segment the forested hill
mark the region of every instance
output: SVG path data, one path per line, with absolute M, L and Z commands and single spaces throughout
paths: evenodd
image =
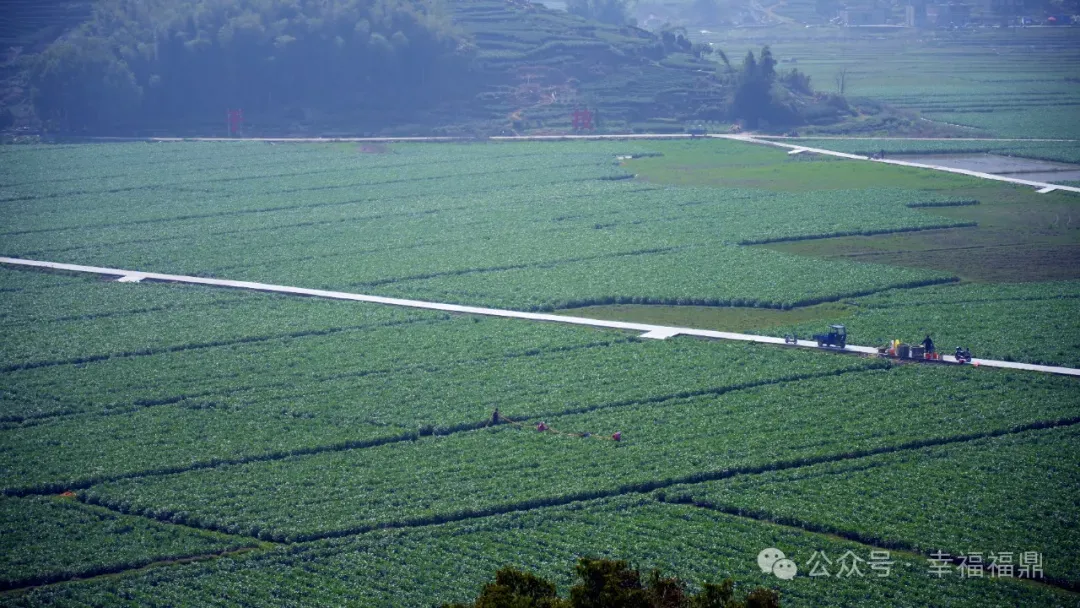
M 243 109 L 248 134 L 330 133 L 367 134 L 476 134 L 568 128 L 574 109 L 592 109 L 601 127 L 621 130 L 636 127 L 681 126 L 689 120 L 730 120 L 735 72 L 705 57 L 713 49 L 692 44 L 678 31 L 657 34 L 626 25 L 607 25 L 526 2 L 511 0 L 97 0 L 89 19 L 34 55 L 24 56 L 22 111 L 35 123 L 53 131 L 110 134 L 222 134 L 227 109 Z

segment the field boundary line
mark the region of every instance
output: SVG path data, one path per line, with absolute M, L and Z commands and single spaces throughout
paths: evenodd
M 267 541 L 258 540 L 258 545 L 188 556 L 165 559 L 160 559 L 131 567 L 106 571 L 77 574 L 44 582 L 12 587 L 0 590 L 0 598 L 16 597 L 37 589 L 70 582 L 83 582 L 126 575 L 151 569 L 207 561 L 254 552 L 274 550 L 279 544 Z
M 667 479 L 655 479 L 626 483 L 609 489 L 580 491 L 562 495 L 537 497 L 517 502 L 499 504 L 481 508 L 467 509 L 445 513 L 412 517 L 395 521 L 369 522 L 342 528 L 306 533 L 291 533 L 292 539 L 278 542 L 292 544 L 359 535 L 378 530 L 416 528 L 524 511 L 633 494 L 646 494 L 674 486 L 689 485 L 747 475 L 752 475 L 801 468 L 819 464 L 855 460 L 878 455 L 889 454 L 1021 433 L 1034 430 L 1072 426 L 1080 423 L 1080 417 L 1032 422 L 1003 429 L 996 429 L 950 436 L 915 439 L 894 445 L 887 445 L 846 452 L 819 455 L 753 465 L 749 464 L 716 470 L 694 472 Z M 169 515 L 153 515 L 150 508 L 119 511 L 97 496 L 80 494 L 77 499 L 86 504 L 95 505 L 124 514 L 171 522 Z M 217 527 L 203 526 L 198 520 L 182 522 L 187 527 L 218 532 Z M 264 531 L 272 536 L 270 530 Z
M 173 405 L 184 402 L 214 401 L 214 397 L 225 397 L 257 390 L 292 387 L 293 383 L 286 381 L 218 388 L 212 390 L 128 401 L 107 410 L 66 409 L 43 413 L 23 415 L 15 414 L 0 414 L 0 431 L 27 427 L 62 419 L 80 416 L 97 418 L 124 415 L 146 408 Z M 395 373 L 432 372 L 444 371 L 458 365 L 478 365 L 491 362 L 497 358 L 501 361 L 601 348 L 628 342 L 634 338 L 623 338 L 547 348 L 539 348 L 507 353 L 500 357 L 490 356 L 459 360 L 444 366 L 427 366 L 417 363 L 394 368 L 375 368 L 352 372 L 341 372 L 318 377 L 319 381 L 376 376 L 384 376 Z M 171 351 L 165 351 L 157 354 L 166 354 Z
M 729 393 L 808 380 L 835 377 L 848 374 L 892 369 L 886 361 L 880 366 L 869 365 L 757 380 L 728 385 L 579 406 L 561 410 L 514 415 L 514 423 L 500 423 L 494 426 L 489 419 L 445 425 L 433 425 L 392 435 L 386 435 L 348 441 L 295 448 L 272 452 L 264 452 L 229 458 L 216 457 L 209 460 L 196 461 L 181 465 L 58 482 L 42 482 L 35 485 L 3 488 L 2 494 L 17 497 L 55 494 L 63 491 L 84 490 L 99 484 L 132 479 L 178 475 L 194 471 L 215 469 L 219 467 L 278 461 L 292 458 L 313 456 L 328 453 L 368 449 L 399 443 L 417 441 L 429 437 L 442 437 L 540 420 L 549 420 L 609 409 L 643 406 L 707 396 L 717 396 Z M 129 413 L 133 410 L 125 410 L 119 414 Z
M 642 338 L 665 339 L 676 336 L 686 336 L 798 347 L 819 350 L 877 356 L 879 352 L 876 347 L 848 345 L 842 350 L 818 346 L 813 340 L 797 340 L 792 344 L 784 338 L 729 332 L 585 318 L 544 313 L 537 313 L 442 303 L 251 282 L 78 265 L 73 264 L 0 257 L 0 264 L 110 276 L 124 282 L 139 282 L 146 280 L 233 288 L 257 291 L 371 303 L 444 312 L 529 320 L 638 332 Z M 984 359 L 972 359 L 972 365 L 1023 370 L 1080 377 L 1080 369 Z M 947 363 L 957 363 L 954 357 L 945 354 L 941 359 Z
M 768 511 L 735 507 L 706 500 L 698 500 L 691 497 L 661 497 L 654 494 L 654 499 L 661 504 L 676 506 L 688 506 L 762 523 L 785 527 L 807 533 L 838 537 L 846 541 L 870 547 L 895 551 L 925 560 L 929 559 L 933 555 L 923 553 L 906 541 L 893 541 L 866 535 L 853 531 L 814 523 L 793 517 L 783 516 L 775 517 Z M 1046 586 L 1074 593 L 1080 592 L 1080 583 L 1054 577 L 1045 577 L 1041 579 L 1029 578 L 1017 576 L 1011 580 Z M 949 556 L 948 561 L 955 566 L 967 565 L 964 556 Z
M 1069 186 L 1009 177 L 1008 176 L 950 167 L 890 159 L 874 159 L 861 155 L 853 154 L 783 142 L 743 135 L 711 135 L 711 137 L 778 147 L 790 150 L 789 154 L 807 152 L 837 157 L 852 160 L 866 161 L 912 168 L 927 169 L 963 175 L 977 178 L 1033 187 L 1037 188 L 1039 193 L 1043 194 L 1059 190 L 1080 193 L 1080 187 Z
M 51 367 L 78 365 L 116 359 L 159 356 L 158 355 L 270 342 L 277 340 L 290 340 L 331 335 L 359 331 L 398 327 L 404 325 L 431 323 L 431 319 L 418 318 L 382 322 L 364 325 L 329 327 L 279 334 L 272 334 L 249 336 L 234 339 L 184 344 L 155 348 L 146 348 L 137 350 L 84 356 L 58 360 L 42 360 L 0 367 L 0 373 L 7 373 Z M 142 279 L 127 276 L 119 278 L 117 282 L 138 282 Z M 0 423 L 13 421 L 4 414 L 0 414 Z

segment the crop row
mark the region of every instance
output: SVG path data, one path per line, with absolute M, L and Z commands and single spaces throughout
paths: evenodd
M 614 167 L 613 155 L 604 157 L 606 162 L 597 162 L 597 154 L 580 162 L 572 151 L 566 150 L 564 154 L 522 153 L 522 145 L 508 145 L 493 167 L 490 154 L 476 153 L 476 146 L 431 145 L 427 152 L 416 155 L 364 155 L 321 147 L 313 147 L 300 154 L 292 146 L 274 147 L 256 144 L 264 153 L 229 166 L 205 166 L 205 160 L 194 156 L 182 156 L 158 169 L 124 173 L 128 166 L 99 161 L 89 171 L 84 181 L 29 181 L 24 185 L 0 185 L 0 199 L 8 201 L 147 187 L 174 187 L 195 186 L 212 190 L 230 183 L 263 182 L 273 185 L 278 180 L 290 181 L 309 175 L 323 183 L 327 180 L 348 179 L 350 175 L 363 177 L 372 182 L 392 181 L 404 178 L 419 180 L 462 174 L 484 174 L 497 167 L 512 171 L 523 170 L 538 172 L 554 169 L 568 170 L 576 165 L 584 165 L 596 172 L 600 166 Z M 42 159 L 35 158 L 24 164 L 15 157 L 16 168 L 5 181 L 22 179 L 45 172 Z M 177 146 L 189 154 L 196 154 L 199 147 L 168 144 Z M 189 167 L 195 174 L 186 173 Z
M 884 308 L 981 302 L 997 302 L 1075 300 L 1080 299 L 1080 281 L 1057 281 L 1056 282 L 987 284 L 983 283 L 948 284 L 920 288 L 916 291 L 895 290 L 885 291 L 856 299 L 854 303 L 863 308 Z
M 499 271 L 460 277 L 444 277 L 395 283 L 379 287 L 379 293 L 410 298 L 461 303 L 481 302 L 492 307 L 540 310 L 618 303 L 724 306 L 746 306 L 788 308 L 841 299 L 896 287 L 912 287 L 952 281 L 949 275 L 932 271 L 841 261 L 826 261 L 800 257 L 765 249 L 718 245 L 704 245 L 673 252 L 639 256 L 632 260 L 617 258 L 576 262 L 545 267 Z
M 380 374 L 435 373 L 441 368 L 561 351 L 591 345 L 612 345 L 626 338 L 617 333 L 555 325 L 461 317 L 375 305 L 151 283 L 142 285 L 107 283 L 78 277 L 48 277 L 64 282 L 48 289 L 9 293 L 6 297 L 4 363 L 13 369 L 3 377 L 9 395 L 48 395 L 81 411 L 98 411 L 185 396 L 220 394 L 269 385 L 295 385 L 301 395 L 311 392 L 310 382 L 325 390 L 332 386 L 328 381 Z M 39 404 L 32 413 L 6 406 L 4 414 L 8 419 L 49 413 Z M 38 279 L 49 275 L 10 271 L 7 279 Z M 130 297 L 135 310 L 123 311 L 123 297 Z M 73 367 L 70 363 L 92 361 L 92 365 Z M 632 346 L 652 352 L 655 345 Z M 704 346 L 694 343 L 687 346 L 705 352 Z M 61 321 L 45 320 L 59 314 Z M 296 368 L 299 361 L 313 365 Z M 415 321 L 423 327 L 410 328 Z
M 271 259 L 306 258 L 351 253 L 357 270 L 384 279 L 441 270 L 421 256 L 410 255 L 413 271 L 399 270 L 402 262 L 389 257 L 401 243 L 432 243 L 444 269 L 464 270 L 597 254 L 711 243 L 718 240 L 744 243 L 835 234 L 871 233 L 956 225 L 955 221 L 909 210 L 905 205 L 926 198 L 925 194 L 900 190 L 839 191 L 802 196 L 770 194 L 736 189 L 671 189 L 594 182 L 583 187 L 565 183 L 525 188 L 511 184 L 488 192 L 417 197 L 404 191 L 380 198 L 376 193 L 344 193 L 308 199 L 247 196 L 268 211 L 231 216 L 227 225 L 222 223 L 229 208 L 218 205 L 212 215 L 124 226 L 86 227 L 66 232 L 60 244 L 50 232 L 9 235 L 9 254 L 46 256 L 81 263 L 187 273 L 207 272 L 222 267 L 265 262 L 251 253 L 256 250 Z M 308 272 L 303 278 L 321 278 Z
M 530 418 L 597 408 L 614 408 L 696 394 L 718 393 L 738 387 L 864 368 L 874 363 L 810 353 L 692 341 L 587 343 L 564 340 L 568 347 L 531 345 L 528 332 L 515 335 L 513 322 L 503 322 L 507 330 L 449 326 L 440 331 L 369 336 L 370 352 L 359 358 L 355 353 L 364 336 L 340 335 L 283 348 L 247 348 L 206 356 L 190 352 L 164 358 L 143 358 L 95 364 L 65 374 L 42 375 L 39 391 L 14 389 L 16 396 L 25 395 L 27 407 L 47 403 L 34 395 L 73 393 L 67 402 L 75 412 L 99 410 L 111 415 L 70 415 L 0 430 L 8 449 L 0 457 L 5 487 L 62 488 L 104 478 L 211 464 L 219 460 L 258 459 L 321 448 L 338 449 L 356 444 L 413 438 L 425 429 L 436 432 L 482 424 L 496 407 L 512 418 Z M 454 345 L 455 333 L 472 331 L 480 340 L 465 340 L 441 354 L 438 338 Z M 66 449 L 57 453 L 44 447 L 62 437 Z M 591 330 L 578 330 L 585 337 L 611 337 Z M 482 337 L 490 338 L 494 348 L 482 346 Z
M 508 371 L 529 364 L 554 369 L 581 350 L 601 351 L 596 362 L 649 353 L 674 352 L 641 344 L 626 344 L 630 338 L 614 333 L 560 326 L 537 326 L 516 321 L 458 319 L 417 325 L 391 324 L 350 329 L 311 331 L 301 337 L 280 335 L 264 340 L 250 339 L 203 348 L 168 348 L 138 356 L 109 356 L 77 366 L 31 368 L 7 373 L 3 383 L 11 396 L 48 396 L 63 407 L 63 413 L 117 413 L 148 406 L 182 402 L 192 405 L 202 401 L 223 407 L 246 404 L 264 397 L 276 402 L 289 401 L 289 411 L 300 411 L 303 404 L 317 403 L 316 396 L 374 403 L 373 393 L 393 390 L 395 380 L 411 378 L 411 391 L 419 384 L 492 373 L 484 369 L 496 363 Z M 4 415 L 7 422 L 61 415 L 40 405 L 27 412 L 9 404 Z M 410 415 L 424 417 L 421 409 L 408 409 Z M 364 413 L 380 418 L 373 410 Z
M 201 308 L 226 307 L 261 296 L 240 290 L 185 288 L 169 288 L 163 285 L 158 289 L 124 289 L 125 284 L 117 284 L 96 275 L 68 275 L 46 272 L 35 272 L 6 266 L 0 268 L 0 284 L 4 285 L 0 302 L 0 324 L 7 333 L 20 325 L 57 323 L 170 312 L 192 307 Z
M 31 309 L 32 302 L 22 301 L 31 318 L 23 323 L 22 314 L 14 314 L 2 323 L 6 338 L 0 350 L 0 370 L 7 372 L 23 369 L 83 363 L 111 358 L 155 355 L 163 352 L 193 350 L 280 339 L 360 330 L 413 322 L 433 321 L 445 316 L 438 313 L 382 306 L 249 293 L 239 298 L 232 292 L 221 290 L 222 298 L 215 303 L 209 295 L 213 288 L 97 284 L 86 286 L 88 294 L 112 289 L 134 295 L 135 299 L 159 304 L 120 315 L 92 314 L 55 321 L 46 321 L 32 318 L 42 312 L 62 315 L 72 309 L 46 301 Z M 149 297 L 144 293 L 152 290 L 158 292 Z
M 1018 569 L 1022 552 L 1042 553 L 1045 576 L 1062 580 L 1080 581 L 1080 534 L 1072 523 L 1080 480 L 1080 456 L 1074 448 L 1080 437 L 1080 429 L 1076 426 L 1039 430 L 994 438 L 750 476 L 740 477 L 665 490 L 665 501 L 703 503 L 761 518 L 856 538 L 873 545 L 916 551 L 926 556 L 941 549 L 953 557 L 979 551 L 987 561 L 990 553 L 1009 553 Z
M 515 165 L 511 157 L 502 168 L 497 162 L 478 164 L 463 153 L 463 159 L 470 161 L 468 167 L 459 167 L 453 162 L 402 167 L 391 175 L 377 167 L 365 169 L 364 165 L 329 172 L 315 168 L 304 171 L 281 171 L 271 176 L 258 176 L 226 182 L 199 182 L 198 173 L 185 177 L 189 181 L 171 183 L 165 178 L 152 174 L 143 176 L 139 182 L 129 182 L 120 177 L 112 187 L 102 188 L 93 181 L 68 183 L 69 192 L 49 195 L 46 200 L 9 202 L 5 206 L 9 211 L 8 233 L 82 226 L 105 226 L 203 215 L 211 216 L 270 208 L 305 207 L 333 196 L 344 196 L 356 200 L 381 201 L 411 197 L 444 197 L 448 193 L 463 194 L 457 186 L 465 181 L 472 192 L 518 186 L 581 182 L 626 174 L 614 164 L 613 157 L 593 155 L 581 162 L 556 156 L 546 164 L 518 160 L 522 166 Z M 558 162 L 557 169 L 550 166 L 550 162 Z M 320 158 L 312 152 L 312 161 Z
M 627 173 L 614 162 L 615 151 L 643 152 L 637 146 L 613 141 L 560 144 L 498 144 L 490 146 L 400 145 L 401 155 L 358 155 L 327 146 L 312 146 L 302 159 L 292 147 L 258 147 L 273 164 L 280 148 L 297 166 L 243 167 L 166 176 L 150 173 L 128 183 L 122 175 L 113 183 L 63 182 L 61 191 L 39 191 L 49 199 L 11 203 L 5 253 L 95 265 L 234 278 L 304 286 L 410 292 L 417 297 L 459 300 L 532 309 L 625 300 L 783 306 L 827 300 L 892 286 L 931 283 L 948 277 L 939 273 L 814 262 L 780 254 L 744 253 L 722 245 L 957 226 L 963 223 L 910 209 L 906 205 L 937 197 L 906 189 L 835 190 L 786 193 L 734 188 L 662 188 L 633 181 L 603 181 Z M 784 276 L 810 276 L 810 288 L 795 287 Z M 734 154 L 742 144 L 716 141 L 716 146 Z M 90 192 L 124 188 L 123 197 Z
M 952 201 L 947 200 L 943 201 L 933 201 L 909 203 L 906 207 L 915 208 L 955 207 L 964 206 L 973 206 L 981 203 L 977 200 L 960 200 Z
M 437 522 L 470 514 L 486 514 L 517 505 L 535 506 L 690 481 L 721 478 L 734 472 L 758 471 L 930 443 L 1076 415 L 1075 382 L 1009 373 L 994 374 L 955 368 L 908 368 L 850 373 L 771 384 L 726 393 L 545 417 L 547 424 L 560 431 L 593 434 L 589 437 L 538 432 L 534 428 L 509 426 L 370 448 L 98 484 L 86 491 L 85 498 L 120 510 L 203 527 L 281 540 L 301 540 L 365 530 L 381 525 Z M 616 431 L 623 433 L 621 443 L 605 439 Z
M 232 538 L 219 534 L 164 524 L 138 517 L 119 514 L 80 503 L 71 498 L 39 497 L 15 498 L 0 497 L 0 591 L 9 589 L 131 569 L 153 562 L 216 553 L 256 545 L 249 539 Z
M 1036 137 L 1080 139 L 1080 128 L 1071 117 L 1075 117 L 1077 100 L 1074 99 L 1056 106 L 1037 108 L 1017 108 L 1004 111 L 985 111 L 965 112 L 963 108 L 958 108 L 953 112 L 940 112 L 928 113 L 929 117 L 935 120 L 959 124 L 985 130 L 998 136 L 1019 138 Z M 1051 160 L 1076 160 L 1077 156 L 1075 151 L 1062 153 L 1050 152 L 1045 156 L 1039 156 Z
M 627 497 L 528 511 L 417 529 L 376 531 L 356 538 L 330 540 L 165 569 L 154 569 L 118 578 L 41 589 L 5 603 L 12 605 L 132 603 L 146 606 L 203 605 L 201 598 L 242 597 L 248 604 L 335 604 L 425 606 L 474 598 L 496 569 L 509 565 L 531 571 L 557 581 L 565 595 L 573 565 L 581 555 L 626 559 L 645 571 L 655 566 L 697 584 L 733 577 L 741 585 L 761 585 L 781 590 L 785 604 L 842 606 L 887 605 L 901 608 L 943 604 L 1078 606 L 1074 597 L 1045 587 L 985 579 L 938 578 L 929 574 L 929 562 L 903 553 L 891 553 L 893 564 L 887 577 L 877 577 L 864 566 L 864 576 L 838 577 L 824 580 L 807 577 L 807 562 L 816 550 L 837 559 L 849 551 L 866 560 L 873 547 L 687 506 L 661 504 L 642 497 Z M 784 582 L 758 568 L 757 555 L 765 547 L 779 547 L 798 564 L 800 576 Z
M 7 235 L 15 251 L 65 251 L 82 248 L 180 240 L 189 241 L 189 247 L 211 237 L 234 237 L 250 233 L 280 231 L 298 232 L 293 247 L 310 242 L 309 227 L 333 228 L 349 222 L 357 230 L 374 230 L 370 236 L 361 232 L 356 235 L 366 249 L 385 247 L 387 236 L 382 230 L 393 230 L 406 234 L 417 229 L 416 222 L 439 222 L 451 226 L 458 220 L 475 225 L 498 220 L 508 227 L 531 220 L 562 221 L 579 217 L 586 201 L 604 201 L 604 195 L 632 196 L 657 187 L 639 184 L 633 186 L 611 181 L 530 183 L 524 184 L 505 179 L 499 184 L 477 185 L 467 191 L 447 191 L 446 184 L 417 183 L 408 187 L 367 185 L 361 192 L 345 189 L 306 193 L 274 193 L 260 196 L 248 194 L 227 197 L 227 206 L 220 199 L 194 194 L 182 195 L 170 204 L 147 198 L 130 202 L 139 204 L 143 217 L 110 218 L 111 213 L 77 212 L 57 212 L 56 228 Z M 465 211 L 494 213 L 494 217 L 467 215 Z M 56 237 L 59 232 L 65 237 L 61 244 L 47 239 Z M 184 214 L 177 214 L 177 204 L 183 205 Z M 87 201 L 89 207 L 96 207 L 96 201 Z M 67 222 L 86 220 L 75 226 Z
M 0 457 L 4 488 L 68 483 L 201 463 L 400 438 L 425 427 L 442 430 L 483 422 L 495 407 L 513 408 L 507 414 L 532 416 L 709 391 L 848 368 L 856 362 L 820 354 L 690 340 L 644 341 L 616 332 L 569 326 L 408 311 L 375 305 L 283 297 L 161 284 L 115 284 L 81 278 L 10 271 L 8 284 L 28 289 L 7 293 L 5 363 L 17 367 L 0 375 L 4 443 L 11 448 Z M 121 293 L 131 294 L 136 312 L 124 313 Z M 47 278 L 49 288 L 28 288 Z M 218 295 L 235 298 L 218 307 Z M 62 440 L 65 450 L 49 448 Z

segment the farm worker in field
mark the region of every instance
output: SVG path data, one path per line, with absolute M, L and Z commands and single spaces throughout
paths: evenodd
M 537 430 L 541 432 L 547 431 L 548 427 L 545 422 L 541 421 L 537 426 Z
M 926 354 L 934 354 L 934 344 L 932 338 L 928 333 L 922 343 L 925 349 Z
M 500 414 L 498 409 L 497 408 L 493 411 L 492 416 L 492 425 L 498 425 L 500 422 Z
M 621 432 L 616 432 L 612 435 L 612 439 L 617 442 L 621 441 Z

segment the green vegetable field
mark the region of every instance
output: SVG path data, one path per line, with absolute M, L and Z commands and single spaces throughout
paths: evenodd
M 498 568 L 511 565 L 555 580 L 565 595 L 578 557 L 608 557 L 677 575 L 694 587 L 731 578 L 741 590 L 763 585 L 780 592 L 783 606 L 1078 606 L 1080 388 L 1076 378 L 1016 370 L 902 363 L 877 357 L 695 338 L 646 339 L 632 332 L 164 282 L 123 283 L 84 274 L 38 271 L 7 265 L 0 275 L 0 606 L 273 606 L 288 605 L 429 606 L 473 599 Z M 790 158 L 784 151 L 729 140 L 392 144 L 376 152 L 352 144 L 142 143 L 0 147 L 0 255 L 522 310 L 620 309 L 609 318 L 654 310 L 762 312 L 742 331 L 807 337 L 831 322 L 846 322 L 853 345 L 934 335 L 941 348 L 968 345 L 980 356 L 1077 367 L 1078 278 L 1061 262 L 1062 279 L 978 283 L 956 268 L 785 250 L 810 243 L 824 251 L 853 240 L 880 248 L 982 230 L 984 211 L 1029 209 L 1038 195 L 1058 213 L 1078 200 L 1067 193 L 1037 195 L 1006 185 L 877 164 Z M 1017 572 L 965 571 L 955 559 L 938 564 L 933 552 L 1016 554 Z M 810 576 L 818 555 L 880 561 L 857 575 Z M 791 581 L 762 570 L 756 556 L 770 546 L 784 551 L 799 567 Z M 1038 553 L 1040 569 L 1019 574 L 1020 555 Z M 1076 235 L 1060 227 L 1055 247 L 1076 246 Z
M 1068 163 L 1080 163 L 1080 143 L 1073 141 L 1038 141 L 1006 140 L 1002 141 L 961 139 L 953 141 L 945 139 L 936 141 L 874 138 L 870 139 L 799 139 L 798 144 L 807 146 L 869 156 L 884 150 L 888 154 L 975 154 L 986 153 Z
M 160 607 L 227 593 L 251 604 L 348 602 L 363 605 L 427 605 L 432 597 L 461 601 L 476 593 L 461 587 L 460 580 L 483 580 L 500 564 L 512 563 L 553 576 L 566 576 L 559 567 L 582 555 L 637 556 L 637 564 L 668 568 L 707 582 L 737 568 L 745 572 L 741 578 L 745 584 L 777 585 L 774 577 L 762 573 L 754 561 L 761 547 L 782 546 L 801 563 L 818 550 L 836 559 L 848 551 L 865 559 L 870 555 L 865 545 L 687 506 L 661 504 L 647 498 L 627 497 L 495 516 L 416 529 L 374 531 L 357 537 L 291 545 L 280 549 L 170 568 L 148 570 L 142 575 L 43 588 L 9 601 L 12 606 L 127 602 Z M 873 604 L 931 605 L 938 602 L 957 605 L 1076 605 L 1075 597 L 1043 586 L 928 574 L 926 561 L 907 554 L 893 553 L 889 576 L 825 579 L 799 577 L 783 585 L 783 601 L 795 605 L 855 606 Z M 570 581 L 562 580 L 564 594 Z
M 806 27 L 797 25 L 784 27 L 733 28 L 697 33 L 694 38 L 713 43 L 734 58 L 768 43 L 784 69 L 795 67 L 809 76 L 815 89 L 838 92 L 837 74 L 844 72 L 843 92 L 849 99 L 882 101 L 896 108 L 918 111 L 920 126 L 950 127 L 969 137 L 1080 139 L 1076 107 L 1080 93 L 1075 81 L 1080 72 L 1079 36 L 1075 27 L 930 29 L 899 27 L 882 28 Z M 888 132 L 890 124 L 870 123 L 862 125 L 866 134 Z M 844 125 L 847 132 L 859 132 L 859 125 Z M 1076 141 L 1071 142 L 1075 159 Z M 812 3 L 784 2 L 789 5 Z
M 1070 531 L 1075 503 L 1055 490 L 1059 487 L 1075 487 L 1079 482 L 1080 463 L 1071 447 L 1078 440 L 1076 428 L 1059 428 L 977 440 L 958 446 L 939 446 L 867 458 L 857 463 L 829 463 L 793 470 L 705 483 L 666 492 L 665 500 L 706 504 L 727 510 L 767 513 L 764 517 L 781 522 L 806 517 L 799 525 L 868 540 L 875 544 L 930 553 L 943 549 L 956 556 L 970 549 L 990 552 L 1033 551 L 1072 557 L 1047 566 L 1049 576 L 1076 581 L 1080 549 Z M 850 510 L 850 505 L 868 491 L 879 495 L 879 505 Z M 918 500 L 908 500 L 914 493 L 923 495 Z M 1037 469 L 1041 475 L 1027 475 Z
M 853 307 L 854 314 L 845 318 L 845 323 L 868 344 L 884 344 L 893 339 L 917 344 L 929 333 L 941 349 L 950 351 L 959 345 L 969 348 L 983 357 L 1042 364 L 1060 364 L 1075 367 L 1080 365 L 1080 326 L 1074 323 L 1059 323 L 1074 313 L 1080 293 L 1080 281 L 1008 284 L 973 284 L 932 286 L 903 290 L 891 290 L 848 301 Z M 812 323 L 764 329 L 775 336 L 790 333 L 807 336 L 817 329 Z
M 871 234 L 956 226 L 964 223 L 910 209 L 905 205 L 926 199 L 927 193 L 900 189 L 835 191 L 813 198 L 736 188 L 673 189 L 636 182 L 615 156 L 648 153 L 646 144 L 590 143 L 551 144 L 530 142 L 487 147 L 454 144 L 406 147 L 401 154 L 365 155 L 348 146 L 330 145 L 300 148 L 252 143 L 190 146 L 190 156 L 174 161 L 185 144 L 122 144 L 111 148 L 105 161 L 86 148 L 32 148 L 6 154 L 20 156 L 0 171 L 0 179 L 14 182 L 0 193 L 9 217 L 3 233 L 8 256 L 339 289 L 524 309 L 544 309 L 610 301 L 734 303 L 778 307 L 832 300 L 871 289 L 941 282 L 951 277 L 937 273 L 846 264 L 808 264 L 798 258 L 742 248 L 740 244 L 852 234 Z M 28 179 L 47 167 L 81 176 L 67 180 Z M 795 289 L 782 279 L 793 272 L 815 282 Z M 177 168 L 159 177 L 153 168 L 165 163 Z M 740 144 L 716 143 L 734 155 Z
M 159 523 L 82 504 L 72 499 L 34 496 L 23 498 L 0 498 L 2 562 L 3 577 L 0 581 L 0 588 L 4 590 L 92 575 L 126 571 L 155 562 L 213 555 L 255 547 L 260 544 L 250 540 Z

